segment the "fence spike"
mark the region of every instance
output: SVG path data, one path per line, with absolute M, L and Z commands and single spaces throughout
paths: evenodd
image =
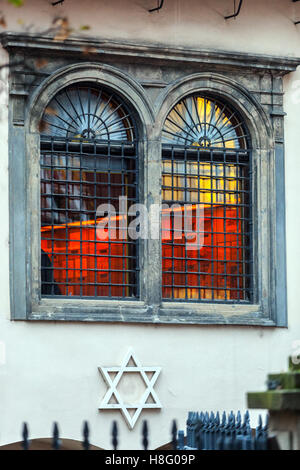
M 23 450 L 29 450 L 29 442 L 28 438 L 29 434 L 27 423 L 25 423 L 27 422 L 23 423 L 22 435 L 23 439 L 22 444 Z
M 262 429 L 263 428 L 262 423 L 262 417 L 260 413 L 258 420 L 258 424 L 257 428 L 256 428 L 259 433 Z
M 113 421 L 112 430 L 112 442 L 113 450 L 117 450 L 118 446 L 118 429 L 117 422 L 115 421 Z
M 144 450 L 148 450 L 148 443 L 149 445 L 148 438 L 148 424 L 146 420 L 143 423 L 142 433 L 143 439 L 142 441 L 143 447 Z
M 184 432 L 183 430 L 179 430 L 178 433 L 178 445 L 177 449 L 180 450 L 184 450 L 184 445 L 185 447 L 184 440 Z
M 191 424 L 189 428 L 189 435 L 187 435 L 187 446 L 192 447 L 190 448 L 195 448 L 196 444 L 196 434 L 198 426 L 198 413 L 194 413 L 193 415 Z
M 227 422 L 225 428 L 226 432 L 229 432 L 231 428 L 232 425 L 231 414 L 228 414 L 227 418 Z
M 53 435 L 52 446 L 54 450 L 59 450 L 60 448 L 61 442 L 59 438 L 59 430 L 58 425 L 55 421 L 53 428 Z
M 89 439 L 89 426 L 87 421 L 84 421 L 83 430 L 83 440 L 82 445 L 84 450 L 89 450 L 90 446 Z
M 171 432 L 172 436 L 172 448 L 173 450 L 177 450 L 177 425 L 175 420 L 173 420 Z
M 264 429 L 265 432 L 267 432 L 269 427 L 269 414 L 267 414 L 266 417 Z
M 191 411 L 189 411 L 188 414 L 187 422 L 185 423 L 190 424 L 191 419 L 192 421 L 193 412 Z

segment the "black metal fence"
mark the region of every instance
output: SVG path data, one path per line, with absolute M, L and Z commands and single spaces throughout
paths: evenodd
M 251 429 L 249 412 L 247 410 L 243 420 L 239 410 L 236 416 L 232 411 L 227 417 L 224 411 L 221 419 L 219 412 L 216 414 L 190 412 L 188 415 L 186 433 L 186 439 L 183 431 L 178 431 L 178 442 L 177 449 L 182 450 L 266 450 L 269 448 L 268 423 L 268 415 L 264 426 L 260 415 L 259 418 L 259 423 L 254 431 Z
M 60 437 L 60 433 L 58 423 L 54 422 L 52 430 L 52 437 L 51 446 L 53 450 L 60 450 L 62 446 L 62 441 Z M 90 429 L 89 425 L 87 421 L 83 422 L 82 435 L 82 440 L 81 442 L 82 450 L 90 450 L 91 446 L 90 439 Z M 24 423 L 22 427 L 22 435 L 21 448 L 24 450 L 30 450 L 31 444 L 29 434 L 29 428 L 27 423 Z M 143 421 L 141 433 L 141 440 L 142 450 L 148 450 L 149 444 L 149 429 L 147 421 Z M 112 450 L 118 450 L 119 442 L 120 439 L 119 434 L 119 430 L 117 422 L 113 421 L 111 432 L 111 438 Z M 171 431 L 171 440 L 169 448 L 173 450 L 177 450 L 177 426 L 175 421 L 173 421 Z
M 247 410 L 243 419 L 239 411 L 236 416 L 232 411 L 227 417 L 225 411 L 220 419 L 219 412 L 216 414 L 189 412 L 187 421 L 186 432 L 186 436 L 183 430 L 177 431 L 177 425 L 175 419 L 172 423 L 171 430 L 171 440 L 169 444 L 164 446 L 164 450 L 194 451 L 197 450 L 261 450 L 278 449 L 277 442 L 275 436 L 269 436 L 268 431 L 268 418 L 267 416 L 264 426 L 260 415 L 258 425 L 255 430 L 251 429 L 249 412 Z M 90 427 L 86 420 L 83 424 L 81 445 L 83 450 L 90 450 L 91 446 L 90 441 Z M 58 424 L 55 421 L 52 431 L 52 439 L 51 446 L 53 450 L 60 450 L 62 446 Z M 148 450 L 149 446 L 149 427 L 147 421 L 143 421 L 141 432 L 141 444 L 142 450 Z M 111 430 L 111 440 L 112 450 L 118 450 L 120 438 L 118 424 L 114 420 Z M 21 448 L 24 450 L 30 450 L 31 443 L 29 436 L 29 429 L 27 423 L 23 423 Z

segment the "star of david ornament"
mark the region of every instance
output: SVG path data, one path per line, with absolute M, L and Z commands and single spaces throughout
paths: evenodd
M 105 410 L 109 409 L 116 410 L 120 410 L 124 418 L 130 429 L 133 429 L 141 413 L 145 409 L 161 409 L 162 407 L 157 395 L 154 390 L 154 386 L 161 371 L 161 367 L 143 367 L 132 349 L 129 349 L 120 367 L 99 367 L 99 369 L 108 387 L 109 387 L 100 405 L 99 410 Z M 139 392 L 138 397 L 134 397 L 134 401 L 127 399 L 125 391 L 120 389 L 121 381 L 129 375 L 127 374 L 135 375 L 139 374 L 144 390 Z M 130 389 L 130 387 L 127 383 L 127 388 Z

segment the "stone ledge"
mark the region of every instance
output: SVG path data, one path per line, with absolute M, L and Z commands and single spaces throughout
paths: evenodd
M 287 390 L 300 389 L 300 373 L 298 372 L 288 372 L 290 373 L 286 373 L 270 374 L 268 376 L 268 381 L 273 382 L 277 382 L 278 384 L 278 388 Z
M 243 69 L 245 71 L 258 71 L 275 73 L 279 75 L 284 75 L 295 70 L 300 63 L 300 58 L 294 57 L 287 57 L 216 50 L 199 49 L 192 49 L 185 47 L 170 47 L 158 44 L 137 44 L 129 42 L 125 43 L 106 39 L 83 38 L 71 37 L 63 41 L 54 40 L 52 36 L 40 36 L 32 34 L 20 34 L 11 32 L 0 33 L 0 39 L 2 46 L 6 49 L 43 51 L 44 53 L 59 52 L 65 55 L 84 53 L 90 57 L 98 57 L 102 60 L 104 55 L 109 56 L 129 57 L 149 63 L 150 61 L 165 63 L 171 62 L 196 63 L 214 67 L 215 69 L 227 67 Z
M 279 390 L 260 392 L 250 392 L 247 394 L 248 402 L 248 407 L 252 409 L 267 409 L 271 411 L 274 410 L 300 410 L 300 388 L 295 390 Z

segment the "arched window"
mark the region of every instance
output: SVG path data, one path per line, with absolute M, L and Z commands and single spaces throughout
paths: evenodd
M 163 176 L 162 261 L 163 280 L 162 295 L 165 300 L 208 301 L 248 302 L 252 300 L 251 219 L 251 162 L 250 141 L 246 127 L 238 112 L 225 102 L 203 93 L 191 95 L 178 102 L 168 114 L 163 130 L 162 171 Z
M 137 132 L 131 110 L 121 98 L 107 88 L 88 83 L 81 83 L 69 86 L 58 93 L 47 106 L 40 124 L 41 140 L 40 182 L 41 190 L 41 258 L 42 296 L 57 296 L 127 298 L 138 297 L 137 241 L 127 239 L 126 232 L 123 228 L 128 206 L 138 201 Z

